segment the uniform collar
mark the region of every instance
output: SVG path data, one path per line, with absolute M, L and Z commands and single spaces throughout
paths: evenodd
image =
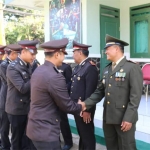
M 10 64 L 12 61 L 7 55 L 7 59 Z
M 118 60 L 116 60 L 118 61 L 113 63 L 116 63 L 115 67 L 123 60 L 125 56 L 123 56 Z
M 45 60 L 44 64 L 50 66 L 55 67 L 55 65 L 51 62 L 47 60 Z
M 17 57 L 23 62 L 26 67 L 27 65 L 27 63 L 20 58 L 20 56 Z M 21 63 L 21 62 L 20 61 L 20 63 Z
M 79 65 L 83 65 L 83 64 L 88 58 L 88 57 L 84 59 Z

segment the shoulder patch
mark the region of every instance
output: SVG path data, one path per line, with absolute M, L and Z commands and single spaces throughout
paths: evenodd
M 14 62 L 13 60 L 10 64 L 11 66 L 15 66 L 17 63 L 16 59 Z
M 89 61 L 90 64 L 94 66 L 96 66 L 96 65 L 93 61 Z
M 138 64 L 136 62 L 129 60 L 126 61 L 136 64 Z
M 5 61 L 4 59 L 1 64 L 2 65 L 4 65 L 4 67 L 7 63 L 6 59 Z

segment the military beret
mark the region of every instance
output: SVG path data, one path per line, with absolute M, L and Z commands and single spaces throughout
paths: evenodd
M 64 38 L 60 40 L 54 40 L 46 42 L 40 45 L 41 48 L 44 48 L 44 52 L 53 52 L 60 51 L 67 55 L 67 52 L 65 50 L 68 43 L 68 39 L 66 38 Z
M 105 49 L 113 45 L 118 45 L 124 47 L 124 46 L 128 46 L 129 44 L 124 41 L 121 40 L 111 36 L 107 34 L 106 33 L 106 37 L 105 40 L 106 44 L 104 48 Z
M 23 41 L 19 41 L 18 44 L 21 45 L 22 48 L 25 49 L 29 50 L 31 53 L 35 53 L 36 55 L 37 51 L 37 47 L 36 47 L 39 42 L 37 41 L 39 40 L 21 40 Z
M 0 45 L 0 55 L 6 54 L 5 53 L 4 48 L 7 46 Z
M 19 45 L 17 44 L 9 44 L 11 45 L 7 45 L 4 50 L 6 52 L 11 51 L 15 51 L 19 53 L 23 48 Z
M 87 45 L 78 43 L 75 41 L 73 41 L 73 50 L 77 50 L 81 49 L 84 50 L 88 50 L 89 47 L 91 47 L 91 45 Z

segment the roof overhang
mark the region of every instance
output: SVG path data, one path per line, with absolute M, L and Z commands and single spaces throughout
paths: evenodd
M 44 9 L 44 2 L 46 1 L 40 0 L 5 0 L 5 5 L 18 7 L 27 9 L 31 9 L 42 10 Z

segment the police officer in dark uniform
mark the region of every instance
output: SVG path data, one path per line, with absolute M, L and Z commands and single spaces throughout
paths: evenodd
M 66 112 L 75 114 L 80 114 L 82 107 L 71 100 L 69 96 L 64 76 L 61 74 L 57 67 L 61 66 L 64 59 L 64 55 L 68 53 L 65 50 L 66 46 L 68 43 L 68 39 L 64 38 L 66 39 L 56 40 L 50 41 L 42 44 L 41 47 L 44 48 L 45 56 L 45 63 L 37 68 L 34 72 L 31 79 L 31 99 L 30 110 L 28 118 L 27 131 L 27 135 L 33 142 L 37 149 L 38 150 L 61 150 L 59 138 L 60 134 L 60 114 L 59 109 Z
M 7 74 L 6 72 L 8 88 L 7 93 L 7 97 L 5 106 L 5 110 L 7 113 L 9 121 L 10 121 L 12 134 L 11 142 L 11 146 L 12 150 L 21 150 L 22 148 L 22 138 L 25 131 L 27 120 L 27 116 L 29 111 L 30 97 L 30 82 L 31 72 L 32 74 L 30 63 L 33 62 L 34 48 L 37 43 L 37 41 L 32 41 L 24 40 L 17 43 L 21 45 L 22 49 L 23 48 L 20 55 L 15 61 L 11 62 L 9 66 L 7 68 Z
M 36 59 L 35 58 L 31 65 L 32 69 L 32 71 L 33 73 L 35 69 L 39 66 L 40 66 L 40 64 L 38 60 Z
M 0 65 L 1 63 L 3 60 L 2 60 L 5 53 L 4 48 L 7 46 L 4 46 L 0 45 Z M 1 79 L 0 81 L 0 88 L 1 86 Z
M 103 126 L 106 144 L 107 150 L 136 150 L 135 136 L 135 132 L 136 128 L 135 126 L 138 119 L 138 115 L 137 111 L 141 99 L 143 83 L 143 79 L 141 69 L 139 65 L 126 59 L 124 55 L 124 46 L 128 46 L 128 43 L 108 35 L 106 35 L 106 44 L 105 48 L 108 61 L 109 60 L 112 62 L 104 69 L 102 78 L 100 83 L 98 87 L 92 95 L 85 101 L 81 103 L 86 105 L 86 108 L 89 109 L 98 102 L 105 96 L 104 105 L 103 103 L 104 108 L 103 115 Z
M 97 86 L 98 78 L 98 72 L 96 67 L 94 63 L 90 61 L 90 60 L 88 57 L 89 53 L 88 48 L 91 47 L 91 46 L 83 44 L 80 44 L 74 41 L 73 42 L 73 57 L 75 61 L 78 65 L 75 68 L 72 75 L 72 81 L 70 93 L 70 97 L 76 102 L 78 102 L 78 99 L 82 99 L 83 100 L 89 97 L 95 90 Z M 83 118 L 77 115 L 74 115 L 77 127 L 78 132 L 80 137 L 79 144 L 79 150 L 95 150 L 96 140 L 95 142 L 94 125 L 94 117 L 96 106 L 93 106 L 90 110 L 83 112 Z
M 7 46 L 0 45 L 0 64 L 3 60 L 2 61 L 4 55 L 5 54 L 4 49 L 4 48 Z
M 4 150 L 10 150 L 11 144 L 10 146 L 9 135 L 10 124 L 8 119 L 7 114 L 5 111 L 5 106 L 7 91 L 7 82 L 6 71 L 9 64 L 16 59 L 22 48 L 20 48 L 22 47 L 16 44 L 9 44 L 11 45 L 6 45 L 8 46 L 4 49 L 5 51 L 5 55 L 6 53 L 7 57 L 0 65 L 0 70 L 1 84 L 2 82 L 0 93 L 0 120 L 1 124 L 0 128 L 1 138 L 1 149 Z
M 67 113 L 64 112 L 60 110 L 60 114 L 61 120 L 60 125 L 62 136 L 63 136 L 65 145 L 64 146 L 62 149 L 63 150 L 69 150 L 73 145 L 72 136 L 68 120 Z M 68 90 L 68 93 L 70 93 L 70 84 L 71 82 L 72 68 L 70 67 L 71 66 L 65 63 L 61 63 L 63 64 L 59 67 L 58 68 L 59 70 L 63 75 L 65 77 Z
M 4 53 L 4 48 L 7 46 L 0 45 L 0 65 L 3 60 L 2 59 L 4 55 L 5 51 Z M 1 138 L 0 140 L 0 148 L 1 146 Z M 0 81 L 0 88 L 1 86 L 1 79 Z

